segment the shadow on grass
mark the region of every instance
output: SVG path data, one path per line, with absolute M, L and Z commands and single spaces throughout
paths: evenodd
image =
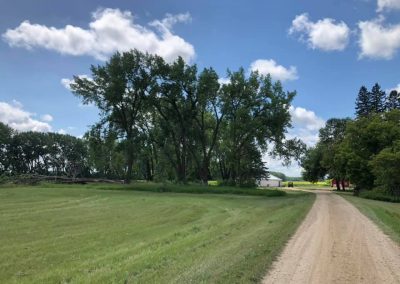
M 139 182 L 126 185 L 103 185 L 91 186 L 97 189 L 104 190 L 124 190 L 143 191 L 161 193 L 178 193 L 201 194 L 227 194 L 244 195 L 257 196 L 274 197 L 285 196 L 287 193 L 284 191 L 276 189 L 243 188 L 238 187 L 218 186 L 196 185 L 191 184 L 191 185 L 166 184 L 164 183 L 143 183 Z

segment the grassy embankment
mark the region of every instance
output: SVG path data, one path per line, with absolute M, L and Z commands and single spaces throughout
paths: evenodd
M 245 283 L 258 281 L 304 217 L 314 201 L 314 195 L 296 192 L 277 197 L 234 195 L 159 193 L 141 191 L 121 190 L 121 186 L 110 185 L 70 186 L 44 185 L 46 186 L 0 188 L 0 283 L 57 283 L 61 282 L 126 283 L 187 283 L 191 282 L 216 283 Z
M 374 200 L 372 200 L 354 196 L 349 193 L 341 193 L 341 197 L 342 196 L 357 207 L 361 212 L 372 220 L 387 234 L 394 240 L 400 244 L 400 204 Z

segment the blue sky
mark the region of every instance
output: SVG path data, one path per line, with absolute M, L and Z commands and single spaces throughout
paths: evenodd
M 213 66 L 223 79 L 227 69 L 236 70 L 241 66 L 248 70 L 252 69 L 272 73 L 274 79 L 282 79 L 285 89 L 298 91 L 292 109 L 294 129 L 288 135 L 302 138 L 310 145 L 315 144 L 317 131 L 327 118 L 353 116 L 355 98 L 361 85 L 371 86 L 378 81 L 384 89 L 399 88 L 400 80 L 400 0 L 249 1 L 46 1 L 8 1 L 0 0 L 0 120 L 20 130 L 57 131 L 78 136 L 83 134 L 97 118 L 97 111 L 92 107 L 83 107 L 64 85 L 74 75 L 89 75 L 89 65 L 102 64 L 113 51 L 133 48 L 158 53 L 170 61 L 180 54 L 201 68 Z M 300 171 L 299 167 L 282 168 L 278 161 L 270 161 L 270 170 L 278 170 L 297 175 Z

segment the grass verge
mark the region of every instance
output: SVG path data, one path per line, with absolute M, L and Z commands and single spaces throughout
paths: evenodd
M 314 194 L 290 193 L 284 196 L 272 198 L 257 196 L 163 193 L 159 193 L 122 190 L 97 190 L 102 187 L 117 188 L 109 185 L 83 186 L 70 185 L 54 188 L 49 184 L 44 187 L 0 188 L 0 283 L 58 283 L 62 282 L 123 283 L 246 283 L 259 281 L 281 249 L 300 223 L 313 203 Z
M 344 198 L 353 204 L 365 215 L 375 222 L 385 233 L 389 235 L 392 239 L 400 244 L 400 203 L 390 203 L 382 201 L 372 200 L 354 196 L 349 193 L 340 193 Z

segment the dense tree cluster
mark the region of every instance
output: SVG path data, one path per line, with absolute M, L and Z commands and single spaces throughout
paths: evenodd
M 87 155 L 87 148 L 85 142 L 78 138 L 72 136 L 53 133 L 25 132 L 16 132 L 6 125 L 0 123 L 0 174 L 30 174 L 53 175 L 64 175 L 72 177 L 88 174 Z
M 37 137 L 50 140 L 38 148 L 53 149 L 60 139 L 69 145 L 68 139 L 73 139 L 74 147 L 84 147 L 78 152 L 84 157 L 80 161 L 81 173 L 86 175 L 110 178 L 125 178 L 128 183 L 132 179 L 161 180 L 173 180 L 178 182 L 201 181 L 205 183 L 210 179 L 218 179 L 230 184 L 241 185 L 253 184 L 256 180 L 268 174 L 266 166 L 262 159 L 263 155 L 268 153 L 280 157 L 286 162 L 294 158 L 298 160 L 305 147 L 299 139 L 285 139 L 286 130 L 291 126 L 289 108 L 296 93 L 284 91 L 280 82 L 272 82 L 271 77 L 261 75 L 256 72 L 246 73 L 242 68 L 235 72 L 228 71 L 228 83 L 220 84 L 218 74 L 211 68 L 205 68 L 199 72 L 196 65 L 187 64 L 182 58 L 170 63 L 155 55 L 146 54 L 135 50 L 130 52 L 116 53 L 103 65 L 91 66 L 91 78 L 83 78 L 75 76 L 71 88 L 74 94 L 82 99 L 83 103 L 95 105 L 99 110 L 100 120 L 80 139 L 54 134 L 14 133 L 12 139 L 26 135 L 31 139 Z M 54 172 L 56 168 L 46 155 L 38 154 L 37 160 L 34 164 L 35 172 L 45 164 L 45 173 Z M 63 153 L 57 153 L 57 157 L 64 155 L 67 165 L 56 171 L 67 173 L 75 160 Z M 12 173 L 20 172 L 15 168 L 11 168 Z M 13 157 L 8 151 L 6 156 Z
M 211 178 L 217 178 L 229 183 L 242 185 L 253 182 L 267 174 L 267 170 L 262 160 L 262 155 L 267 152 L 269 145 L 274 145 L 270 152 L 287 160 L 293 157 L 298 158 L 305 145 L 299 140 L 285 140 L 285 133 L 290 124 L 289 108 L 295 92 L 285 92 L 279 82 L 272 82 L 270 76 L 263 76 L 254 71 L 248 76 L 242 68 L 235 72 L 228 72 L 228 83 L 220 85 L 217 73 L 211 68 L 206 68 L 199 73 L 196 65 L 188 65 L 182 58 L 170 63 L 155 55 L 145 54 L 135 50 L 121 54 L 117 52 L 104 66 L 91 66 L 92 79 L 75 77 L 74 82 L 71 86 L 73 93 L 82 99 L 84 103 L 93 103 L 100 109 L 101 121 L 85 136 L 90 141 L 93 166 L 98 172 L 107 171 L 116 171 L 109 161 L 121 162 L 121 157 L 125 158 L 126 178 L 128 182 L 134 173 L 146 179 L 173 180 L 184 182 L 191 180 L 200 180 L 204 182 Z M 95 152 L 111 153 L 109 157 L 96 157 Z
M 370 93 L 365 87 L 361 87 L 356 102 L 356 112 L 357 116 L 354 120 L 348 119 L 328 119 L 326 126 L 320 130 L 320 139 L 316 146 L 308 150 L 302 162 L 304 169 L 303 177 L 311 181 L 315 181 L 328 175 L 337 180 L 350 180 L 355 186 L 356 194 L 361 190 L 370 190 L 374 188 L 380 188 L 392 195 L 400 195 L 400 182 L 399 178 L 400 160 L 399 146 L 400 142 L 400 113 L 399 94 L 394 90 L 387 96 L 376 83 Z
M 383 91 L 378 83 L 376 83 L 369 92 L 365 86 L 361 87 L 358 95 L 356 101 L 356 106 L 355 108 L 357 117 L 367 116 L 371 114 L 384 112 L 389 111 L 395 109 L 400 109 L 400 94 L 396 90 L 392 90 L 388 95 L 385 91 Z

